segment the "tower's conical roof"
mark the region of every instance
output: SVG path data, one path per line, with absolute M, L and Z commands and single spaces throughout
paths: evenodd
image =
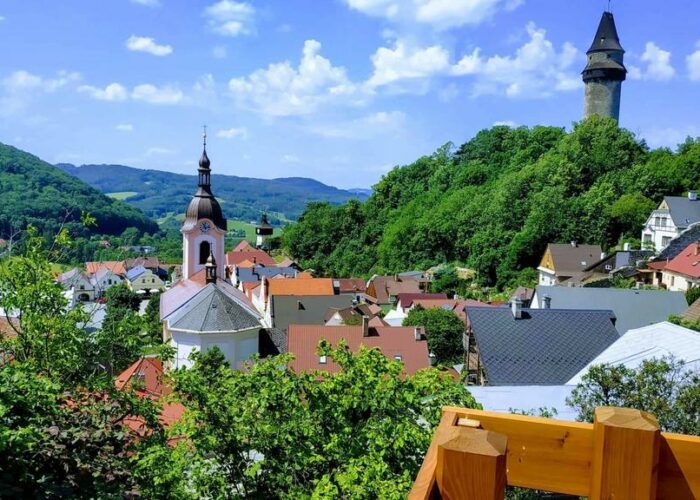
M 602 17 L 593 42 L 587 53 L 602 51 L 625 51 L 621 46 L 614 19 L 612 12 L 604 12 Z

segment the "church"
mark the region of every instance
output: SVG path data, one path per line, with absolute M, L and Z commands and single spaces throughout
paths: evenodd
M 260 315 L 244 294 L 228 281 L 224 264 L 224 247 L 227 223 L 220 205 L 213 194 L 211 186 L 211 163 L 207 155 L 205 134 L 203 152 L 199 162 L 197 190 L 187 208 L 181 230 L 183 237 L 183 278 L 160 296 L 160 318 L 163 324 L 163 341 L 176 349 L 175 359 L 168 368 L 174 369 L 192 366 L 191 352 L 203 352 L 215 345 L 224 353 L 232 368 L 237 369 L 254 354 L 266 354 L 272 341 Z M 270 352 L 276 352 L 273 345 Z

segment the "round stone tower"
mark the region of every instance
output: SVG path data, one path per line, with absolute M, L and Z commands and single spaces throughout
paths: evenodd
M 614 118 L 619 121 L 622 82 L 626 79 L 627 72 L 623 61 L 625 52 L 620 43 L 612 12 L 604 12 L 593 42 L 587 53 L 588 63 L 582 74 L 585 85 L 585 97 L 584 118 L 594 115 Z

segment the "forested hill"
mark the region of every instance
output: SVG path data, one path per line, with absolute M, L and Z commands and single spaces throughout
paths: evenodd
M 282 243 L 303 266 L 336 276 L 365 275 L 374 272 L 395 272 L 415 268 L 424 269 L 444 262 L 459 262 L 476 270 L 479 283 L 509 287 L 523 278 L 520 270 L 536 266 L 548 242 L 599 243 L 607 250 L 625 238 L 639 240 L 642 224 L 664 195 L 680 195 L 689 189 L 700 187 L 700 139 L 685 141 L 675 152 L 665 149 L 650 151 L 647 145 L 609 119 L 593 118 L 577 125 L 570 134 L 559 128 L 541 127 L 512 129 L 502 126 L 483 131 L 454 151 L 449 145 L 409 165 L 392 170 L 374 188 L 373 193 L 366 203 L 351 202 L 338 208 L 318 203 L 309 207 L 297 224 L 285 230 Z
M 273 223 L 278 218 L 296 220 L 310 201 L 324 201 L 333 204 L 341 204 L 351 199 L 366 199 L 367 195 L 338 189 L 312 179 L 295 177 L 268 180 L 224 175 L 212 175 L 213 190 L 220 202 L 226 216 L 232 219 L 247 220 L 257 220 L 264 209 L 273 215 Z M 118 165 L 84 165 L 80 167 L 59 163 L 58 167 L 105 193 L 123 197 L 126 202 L 142 210 L 151 217 L 160 217 L 168 213 L 179 213 L 184 210 L 196 189 L 197 179 L 195 175 L 185 175 L 162 171 L 140 169 Z
M 55 235 L 62 224 L 82 235 L 89 233 L 80 223 L 82 213 L 88 213 L 96 218 L 97 225 L 88 230 L 94 234 L 121 234 L 126 228 L 135 227 L 143 232 L 154 233 L 158 231 L 158 225 L 138 210 L 123 203 L 109 198 L 90 186 L 32 155 L 8 145 L 0 143 L 0 238 L 6 238 L 18 229 L 24 229 L 30 223 L 45 235 Z

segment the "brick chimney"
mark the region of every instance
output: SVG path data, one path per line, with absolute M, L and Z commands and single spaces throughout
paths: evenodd
M 688 193 L 688 199 L 691 201 L 697 201 L 697 191 L 695 190 L 690 190 Z
M 512 299 L 511 304 L 511 310 L 514 318 L 517 319 L 521 319 L 522 317 L 522 300 L 517 296 Z
M 362 318 L 362 323 L 361 321 L 363 337 L 368 337 L 369 335 L 369 316 L 363 315 Z

